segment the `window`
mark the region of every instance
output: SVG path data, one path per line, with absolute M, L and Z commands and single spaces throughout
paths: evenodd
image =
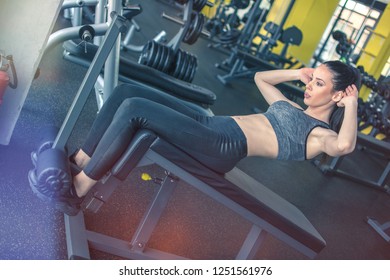
M 328 25 L 320 42 L 319 46 L 315 52 L 311 63 L 313 67 L 322 62 L 327 60 L 340 59 L 340 58 L 344 59 L 348 62 L 355 63 L 358 59 L 361 53 L 375 28 L 378 21 L 385 6 L 378 6 L 376 1 L 363 1 L 341 0 L 338 5 L 333 16 Z M 346 49 L 340 47 L 340 41 L 336 40 L 333 36 L 334 31 L 339 31 L 345 34 L 346 42 Z M 369 6 L 364 3 L 370 2 Z

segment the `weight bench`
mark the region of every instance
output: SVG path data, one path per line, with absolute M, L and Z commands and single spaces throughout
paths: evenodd
M 390 187 L 386 185 L 390 177 L 390 143 L 383 141 L 378 140 L 371 136 L 359 132 L 357 136 L 357 144 L 362 147 L 375 151 L 387 158 L 387 164 L 378 180 L 375 181 L 366 179 L 356 176 L 356 174 L 351 174 L 345 171 L 340 169 L 340 165 L 345 156 L 336 157 L 331 160 L 329 164 L 327 163 L 318 166 L 323 173 L 333 175 L 339 176 L 343 178 L 348 179 L 361 184 L 367 186 L 374 188 L 378 190 L 384 191 L 390 194 Z
M 218 174 L 203 165 L 176 147 L 158 137 L 149 130 L 140 130 L 136 135 L 126 151 L 104 179 L 100 181 L 88 195 L 84 202 L 85 209 L 96 213 L 99 209 L 109 198 L 119 183 L 124 180 L 134 168 L 156 164 L 164 169 L 166 175 L 161 184 L 130 242 L 91 231 L 86 229 L 82 211 L 76 216 L 65 216 L 68 247 L 68 254 L 71 259 L 89 258 L 89 247 L 117 256 L 130 259 L 181 259 L 182 257 L 170 253 L 148 248 L 147 243 L 177 183 L 182 180 L 235 212 L 250 222 L 252 226 L 235 259 L 250 259 L 254 257 L 266 235 L 270 234 L 302 253 L 309 258 L 314 258 L 325 247 L 326 243 L 322 237 L 299 209 L 258 182 L 237 168 L 225 174 Z
M 207 107 L 214 104 L 216 97 L 215 93 L 203 87 L 194 84 L 179 80 L 167 74 L 152 68 L 133 61 L 132 60 L 121 55 L 120 57 L 119 72 L 118 79 L 122 82 L 145 86 L 148 85 L 152 85 L 151 87 L 158 89 L 185 100 Z M 93 44 L 87 43 L 80 44 L 80 41 L 74 41 L 70 40 L 63 43 L 64 53 L 64 59 L 85 67 L 89 67 L 99 47 Z
M 340 169 L 340 165 L 345 156 L 335 157 L 328 163 L 318 165 L 321 171 L 326 174 L 335 175 L 361 184 L 390 194 L 390 188 L 387 184 L 390 177 L 390 143 L 383 141 L 378 140 L 372 136 L 368 135 L 358 132 L 357 140 L 357 144 L 363 147 L 374 151 L 382 155 L 387 159 L 387 163 L 380 176 L 377 180 L 369 180 L 352 174 Z M 375 218 L 371 217 L 367 217 L 367 223 L 383 238 L 388 242 L 390 242 L 390 237 L 387 232 L 390 228 L 390 221 L 380 224 Z

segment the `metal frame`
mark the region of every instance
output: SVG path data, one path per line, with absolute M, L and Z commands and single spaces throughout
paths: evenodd
M 375 219 L 371 217 L 368 217 L 367 219 L 367 223 L 387 242 L 390 243 L 390 237 L 388 233 L 385 232 L 389 230 L 390 230 L 390 221 L 389 221 L 385 223 L 381 224 Z
M 89 259 L 89 247 L 117 256 L 132 259 L 182 259 L 184 257 L 153 249 L 147 247 L 147 243 L 179 180 L 182 180 L 235 212 L 253 224 L 247 235 L 245 240 L 236 256 L 236 259 L 252 259 L 258 251 L 268 233 L 274 236 L 305 255 L 309 258 L 314 258 L 317 253 L 279 229 L 232 200 L 170 161 L 153 150 L 149 149 L 144 155 L 137 166 L 140 167 L 156 164 L 166 171 L 166 176 L 163 180 L 159 190 L 156 193 L 150 205 L 133 236 L 132 241 L 121 240 L 85 229 L 84 223 L 83 212 L 81 212 L 76 216 L 65 216 L 66 222 L 66 229 L 68 241 L 68 255 L 70 259 Z M 109 175 L 97 184 L 92 194 L 86 200 L 90 199 L 88 204 L 85 206 L 87 210 L 97 213 L 101 206 L 107 201 L 111 194 L 119 183 L 119 179 L 112 175 Z
M 130 242 L 117 239 L 88 230 L 85 226 L 83 213 L 81 212 L 76 216 L 64 215 L 68 252 L 69 259 L 90 259 L 89 246 L 116 255 L 133 259 L 182 259 L 182 257 L 165 252 L 148 248 L 147 243 L 178 181 L 177 174 L 184 181 L 231 209 L 249 221 L 253 224 L 236 258 L 241 259 L 253 258 L 264 240 L 267 233 L 272 234 L 282 241 L 288 244 L 310 258 L 314 258 L 317 253 L 261 218 L 217 191 L 181 168 L 155 152 L 149 149 L 139 164 L 141 166 L 155 163 L 165 169 L 167 172 L 160 189 L 156 194 L 147 212 L 141 222 L 135 234 Z M 107 58 L 110 54 L 114 58 L 118 58 L 116 54 L 120 33 L 126 30 L 125 19 L 116 13 L 112 13 L 112 20 L 107 30 L 103 41 L 91 64 L 58 134 L 52 148 L 64 149 L 79 116 Z M 94 201 L 88 206 L 92 208 L 98 208 L 116 187 L 116 178 L 112 176 L 101 181 L 98 185 L 105 184 Z M 57 41 L 74 33 L 76 29 L 69 31 L 62 31 L 58 37 L 54 36 L 52 40 Z M 117 69 L 114 64 L 112 69 Z
M 350 180 L 358 183 L 375 189 L 390 194 L 390 187 L 386 184 L 390 178 L 390 161 L 388 157 L 390 149 L 390 144 L 382 141 L 378 140 L 371 136 L 365 135 L 359 132 L 357 138 L 357 144 L 368 149 L 373 151 L 377 151 L 381 153 L 387 157 L 387 164 L 384 168 L 380 176 L 376 181 L 363 178 L 358 176 L 357 177 L 355 173 L 351 174 L 339 168 L 345 156 L 337 157 L 333 158 L 329 163 L 316 164 L 322 172 L 326 174 L 338 176 L 342 178 Z
M 126 19 L 118 15 L 115 12 L 111 14 L 113 18 L 102 43 L 97 52 L 87 72 L 81 85 L 71 106 L 56 138 L 52 147 L 64 150 L 67 142 L 82 110 L 95 83 L 108 56 L 111 52 L 111 50 L 116 42 L 120 33 L 126 31 Z
M 96 9 L 95 24 L 89 25 L 95 30 L 95 36 L 93 39 L 94 44 L 99 46 L 102 44 L 103 40 L 102 36 L 106 35 L 109 31 L 109 26 L 112 20 L 110 17 L 106 18 L 105 16 L 107 7 L 107 12 L 110 16 L 113 12 L 118 15 L 122 15 L 122 7 L 121 0 L 102 0 L 94 1 L 90 0 L 85 2 L 77 0 L 71 0 L 63 5 L 63 9 L 68 10 L 68 8 L 75 7 L 75 13 L 73 16 L 72 21 L 74 26 L 57 31 L 50 36 L 45 51 L 46 52 L 50 50 L 58 44 L 68 40 L 79 38 L 79 31 L 81 27 L 81 8 L 85 5 L 96 5 Z M 115 35 L 117 38 L 113 46 L 110 53 L 107 57 L 104 64 L 105 74 L 103 77 L 104 82 L 97 86 L 103 88 L 103 92 L 96 92 L 96 96 L 98 103 L 98 108 L 100 108 L 103 103 L 111 94 L 113 90 L 117 85 L 119 72 L 119 61 L 121 38 L 121 33 L 124 33 L 127 28 L 122 30 L 122 31 Z
M 98 4 L 98 0 L 65 0 L 63 3 L 62 7 L 61 7 L 64 12 L 64 16 L 67 18 L 70 18 L 73 26 L 80 26 L 82 23 L 82 8 L 86 6 L 95 6 Z
M 334 157 L 329 164 L 321 167 L 320 168 L 324 173 L 338 176 L 342 178 L 347 179 L 366 186 L 382 191 L 386 192 L 390 195 L 390 187 L 386 185 L 386 183 L 390 177 L 390 162 L 388 162 L 381 175 L 377 180 L 369 180 L 361 177 L 357 177 L 356 174 L 351 174 L 347 172 L 342 170 L 339 168 L 341 164 L 344 157 Z
M 218 80 L 225 85 L 234 80 L 245 78 L 250 78 L 252 79 L 255 72 L 267 69 L 281 68 L 280 61 L 282 56 L 272 53 L 273 44 L 279 39 L 282 30 L 287 18 L 290 13 L 295 2 L 295 0 L 290 0 L 286 10 L 282 17 L 281 21 L 278 25 L 277 30 L 274 34 L 266 39 L 263 38 L 255 54 L 251 50 L 253 39 L 258 36 L 259 30 L 262 24 L 262 20 L 266 16 L 266 12 L 263 10 L 259 19 L 255 22 L 256 11 L 260 8 L 261 0 L 256 0 L 251 9 L 246 25 L 242 31 L 237 43 L 233 48 L 232 46 L 230 56 L 221 63 L 220 63 L 215 66 L 229 73 L 222 75 L 217 75 Z M 252 62 L 257 66 L 251 67 L 245 66 L 245 62 Z M 294 66 L 296 64 L 292 63 L 290 67 Z M 210 47 L 214 47 L 212 44 Z

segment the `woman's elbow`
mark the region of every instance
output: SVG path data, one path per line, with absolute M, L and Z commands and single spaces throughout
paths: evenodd
M 258 81 L 262 80 L 262 72 L 256 72 L 254 76 L 254 80 L 255 82 Z
M 338 154 L 341 155 L 345 155 L 351 153 L 355 150 L 356 142 L 351 142 L 348 141 L 340 143 L 339 144 L 337 148 L 338 148 Z

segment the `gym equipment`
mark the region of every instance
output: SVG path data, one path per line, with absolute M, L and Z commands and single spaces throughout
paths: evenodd
M 357 182 L 365 186 L 371 187 L 378 190 L 383 191 L 390 194 L 390 187 L 386 184 L 390 178 L 390 143 L 388 142 L 378 140 L 371 136 L 362 134 L 363 133 L 358 132 L 357 140 L 357 144 L 365 148 L 376 152 L 384 156 L 387 161 L 387 164 L 383 171 L 378 180 L 369 180 L 355 174 L 356 173 L 351 174 L 347 172 L 340 169 L 340 165 L 345 156 L 336 157 L 330 160 L 330 162 L 322 163 L 314 162 L 324 174 L 329 175 L 334 175 Z
M 85 7 L 95 6 L 99 4 L 99 0 L 65 0 L 62 5 L 62 9 L 64 13 L 65 18 L 66 18 L 70 19 L 73 26 L 78 26 L 82 25 L 83 16 L 83 12 Z
M 356 68 L 360 71 L 362 83 L 371 90 L 366 101 L 360 100 L 358 111 L 359 124 L 358 131 L 364 131 L 368 128 L 372 128 L 368 135 L 375 137 L 385 135 L 382 140 L 389 141 L 390 137 L 390 103 L 389 105 L 390 95 L 388 77 L 382 79 L 378 81 L 371 75 L 364 71 L 364 66 L 359 66 Z
M 84 41 L 80 42 L 84 45 L 93 39 L 94 44 L 101 45 L 101 36 L 104 36 L 107 32 L 112 19 L 108 16 L 106 19 L 105 14 L 111 15 L 113 13 L 122 14 L 123 11 L 129 21 L 132 15 L 124 12 L 134 9 L 134 6 L 124 7 L 122 5 L 122 1 L 116 0 L 110 1 L 109 5 L 106 5 L 106 0 L 100 0 L 96 6 L 95 24 L 90 25 L 94 31 L 94 35 L 89 33 L 85 35 L 80 33 L 80 26 L 76 26 L 60 30 L 52 34 L 49 38 L 45 51 L 46 52 L 50 51 L 51 48 L 62 42 L 80 37 Z M 118 80 L 117 76 L 119 65 L 119 61 L 116 59 L 120 51 L 120 40 L 118 40 L 104 63 L 104 68 L 106 72 L 104 76 L 104 83 L 102 82 L 103 78 L 100 78 L 96 83 L 98 88 L 102 84 L 102 89 L 99 94 L 100 88 L 96 90 L 96 95 L 99 108 L 112 92 L 113 88 L 117 85 Z M 121 38 L 119 34 L 117 38 Z M 127 28 L 122 29 L 127 31 Z M 139 6 L 140 11 L 141 13 L 141 8 Z M 89 31 L 89 29 L 84 31 Z
M 189 44 L 194 44 L 197 40 L 202 32 L 204 23 L 204 16 L 198 11 L 206 5 L 207 1 L 199 0 L 189 0 L 187 1 L 176 1 L 179 3 L 184 5 L 183 16 L 183 20 L 177 20 L 163 13 L 163 17 L 174 20 L 182 24 L 181 28 L 175 36 L 165 45 L 151 41 L 146 44 L 145 45 L 139 58 L 138 63 L 148 66 L 163 72 L 181 80 L 191 83 L 195 75 L 197 67 L 197 57 L 180 49 L 181 42 Z
M 67 228 L 70 239 L 68 250 L 69 257 L 75 259 L 85 258 L 90 259 L 89 248 L 93 248 L 113 255 L 131 259 L 181 259 L 185 257 L 147 247 L 148 242 L 175 188 L 180 181 L 184 181 L 238 214 L 250 222 L 252 226 L 235 259 L 253 259 L 268 233 L 310 258 L 314 258 L 326 245 L 325 241 L 303 214 L 294 206 L 237 168 L 223 175 L 215 173 L 172 145 L 166 142 L 148 130 L 142 130 L 137 133 L 127 150 L 110 171 L 104 181 L 98 183 L 86 199 L 84 206 L 86 210 L 96 213 L 109 198 L 115 189 L 128 175 L 133 168 L 156 164 L 165 170 L 165 177 L 155 181 L 160 182 L 159 186 L 151 203 L 133 236 L 131 241 L 123 240 L 89 230 L 85 226 L 82 213 L 69 219 L 76 227 Z
M 133 38 L 135 31 L 140 31 L 141 29 L 134 19 L 131 19 L 131 24 L 128 30 L 121 43 L 121 50 L 137 52 L 142 52 L 144 45 L 140 45 L 138 46 L 130 43 Z M 161 43 L 166 41 L 166 33 L 163 29 L 154 37 L 152 41 L 154 41 L 158 43 Z
M 346 34 L 339 30 L 337 30 L 332 33 L 333 40 L 334 39 L 339 42 L 336 47 L 336 53 L 340 55 L 340 60 L 346 63 L 349 63 L 350 59 L 350 55 L 352 54 L 352 46 L 348 39 Z
M 190 22 L 189 27 L 183 39 L 183 43 L 184 42 L 191 45 L 195 43 L 200 36 L 200 35 L 204 35 L 206 37 L 210 37 L 209 33 L 203 30 L 203 27 L 205 23 L 205 18 L 203 14 L 196 12 L 191 13 L 191 18 Z M 162 17 L 169 20 L 174 22 L 182 26 L 186 24 L 184 21 L 178 18 L 169 15 L 164 12 L 163 11 L 162 16 Z
M 214 103 L 216 97 L 214 93 L 204 88 L 191 84 L 177 81 L 174 77 L 169 76 L 152 68 L 139 64 L 135 63 L 131 60 L 117 54 L 118 60 L 118 72 L 112 68 L 104 67 L 104 89 L 101 85 L 100 79 L 95 85 L 95 89 L 99 109 L 104 101 L 110 95 L 106 91 L 106 76 L 110 78 L 109 84 L 113 85 L 112 80 L 115 75 L 121 82 L 132 83 L 146 83 L 180 97 L 201 104 L 206 107 Z M 50 36 L 47 48 L 47 51 L 60 42 L 66 41 L 63 46 L 65 49 L 64 58 L 85 67 L 89 67 L 97 52 L 98 46 L 87 41 L 67 41 L 84 36 L 78 36 L 81 32 L 79 27 L 71 27 L 57 32 Z M 89 25 L 94 29 L 95 37 L 103 35 L 107 32 L 107 23 Z M 188 79 L 193 78 L 195 67 L 190 71 L 186 72 L 189 68 L 183 68 L 185 72 L 178 71 L 178 76 L 181 72 Z M 157 46 L 153 51 L 157 50 L 160 45 L 153 41 L 149 45 Z M 187 60 L 192 56 L 186 56 Z M 161 51 L 159 55 L 164 54 Z M 163 60 L 160 61 L 164 64 Z
M 45 127 L 40 131 L 39 135 L 40 135 L 38 142 L 37 140 L 36 149 L 36 150 L 31 153 L 31 159 L 34 166 L 36 166 L 37 160 L 38 160 L 38 156 L 44 152 L 45 151 L 52 148 L 54 143 L 55 138 L 58 132 L 58 128 L 54 126 L 47 126 L 49 127 Z
M 42 198 L 45 196 L 47 201 L 55 201 L 52 196 L 55 189 L 65 190 L 69 190 L 70 172 L 67 162 L 66 149 L 66 143 L 80 114 L 106 59 L 115 43 L 120 33 L 126 31 L 126 18 L 119 16 L 113 11 L 111 25 L 105 31 L 105 36 L 104 40 L 94 56 L 86 75 L 74 100 L 70 108 L 62 126 L 58 132 L 50 128 L 44 133 L 36 151 L 32 153 L 32 160 L 35 168 L 29 172 L 29 179 L 31 187 L 36 194 Z M 92 40 L 93 35 L 102 32 L 100 29 L 97 33 L 91 26 L 76 27 L 82 38 Z M 55 34 L 52 38 L 48 45 L 49 50 L 54 44 L 65 37 L 72 36 L 75 29 L 71 28 L 70 30 L 61 32 L 60 35 Z M 142 11 L 139 6 L 134 6 L 129 8 L 131 12 L 128 16 L 133 17 Z M 167 79 L 159 78 L 154 74 L 146 76 L 155 80 L 154 84 L 165 83 Z M 182 90 L 183 86 L 179 87 L 178 83 L 172 82 L 170 86 L 178 90 Z M 192 85 L 193 92 L 200 91 L 197 87 Z M 85 46 L 79 46 L 84 50 L 87 46 L 87 41 Z M 216 97 L 212 93 L 211 98 Z M 143 67 L 149 70 L 153 70 L 146 67 Z M 53 139 L 54 133 L 57 136 Z M 148 71 L 144 70 L 143 74 Z
M 387 164 L 380 176 L 378 180 L 369 180 L 356 175 L 357 174 L 351 174 L 340 169 L 340 165 L 345 156 L 340 157 L 336 157 L 325 163 L 316 163 L 322 172 L 326 174 L 339 176 L 388 193 L 390 194 L 390 189 L 387 183 L 390 177 L 390 142 L 388 142 L 390 134 L 390 115 L 389 102 L 384 97 L 373 90 L 366 101 L 363 101 L 360 97 L 358 100 L 358 128 L 357 145 L 362 149 L 367 149 L 370 151 L 375 152 L 386 160 Z M 379 83 L 372 81 L 373 77 L 367 74 L 362 66 L 357 67 L 361 74 L 363 84 L 369 84 L 372 88 L 377 90 L 380 86 Z M 372 128 L 368 134 L 364 134 L 361 132 L 370 127 Z M 381 140 L 376 138 L 379 134 L 383 134 L 385 137 Z M 384 93 L 386 86 L 382 86 L 381 92 Z M 338 34 L 336 37 L 342 35 Z
M 54 148 L 50 148 L 45 150 L 37 156 L 37 159 L 34 168 L 30 172 L 28 178 L 32 190 L 41 200 L 48 202 L 55 203 L 58 196 L 64 195 L 68 192 L 72 182 L 72 178 L 68 161 L 68 158 L 65 152 L 59 149 Z
M 152 204 L 140 225 L 131 243 L 123 241 L 94 232 L 86 230 L 82 211 L 75 216 L 65 215 L 65 219 L 68 253 L 70 259 L 89 259 L 89 246 L 127 258 L 158 259 L 165 258 L 181 258 L 172 254 L 147 248 L 147 242 L 171 194 L 179 179 L 184 181 L 202 191 L 250 221 L 253 225 L 236 257 L 238 259 L 252 258 L 265 238 L 267 233 L 274 236 L 310 258 L 314 258 L 326 245 L 325 241 L 299 209 L 294 206 L 236 168 L 225 175 L 217 174 L 207 168 L 172 145 L 164 141 L 149 131 L 140 131 L 124 154 L 104 180 L 98 182 L 103 186 L 95 188 L 89 195 L 94 196 L 92 201 L 85 201 L 89 208 L 97 210 L 115 188 L 119 180 L 123 180 L 136 165 L 140 166 L 155 163 L 167 170 L 165 179 L 156 181 L 161 181 L 161 186 Z M 63 157 L 66 144 L 96 79 L 100 72 L 106 58 L 118 37 L 119 33 L 124 30 L 126 19 L 113 13 L 112 20 L 105 37 L 97 52 L 63 123 L 50 149 L 45 149 L 38 157 L 36 166 L 43 166 L 33 172 L 38 176 L 30 176 L 30 182 L 41 195 L 47 195 L 49 200 L 53 200 L 55 193 L 47 185 L 53 184 L 61 191 L 66 191 L 66 180 L 56 177 L 52 180 L 48 180 L 51 168 L 60 169 L 66 175 L 70 173 L 63 164 Z M 195 104 L 182 100 L 187 104 L 205 115 L 213 114 L 209 110 Z M 44 181 L 43 190 L 38 184 L 38 177 Z M 156 89 L 156 94 L 167 94 Z M 46 162 L 44 155 L 51 159 Z M 140 11 L 136 9 L 135 14 Z
M 134 84 L 141 84 L 161 90 L 178 97 L 198 104 L 204 107 L 208 107 L 214 103 L 216 99 L 215 93 L 205 88 L 177 79 L 172 76 L 147 66 L 135 62 L 120 55 L 119 62 L 119 72 L 118 79 L 122 82 Z M 73 41 L 66 41 L 63 46 L 65 50 L 64 59 L 71 61 L 88 68 L 96 53 L 98 48 L 95 44 L 86 44 L 87 52 L 85 54 L 84 47 Z
M 291 58 L 286 58 L 287 48 L 291 45 L 299 45 L 302 41 L 302 32 L 296 26 L 292 26 L 283 30 L 283 26 L 295 2 L 296 1 L 290 1 L 285 13 L 280 23 L 268 22 L 264 25 L 265 34 L 258 34 L 272 4 L 272 2 L 267 6 L 262 8 L 260 1 L 256 1 L 249 12 L 248 19 L 244 28 L 234 47 L 231 48 L 230 57 L 215 66 L 228 72 L 228 74 L 222 75 L 217 75 L 218 79 L 225 85 L 234 79 L 248 78 L 252 79 L 255 72 L 263 70 L 283 68 L 291 68 L 299 66 L 299 61 L 295 61 Z M 271 51 L 276 46 L 278 41 L 284 44 L 281 54 L 276 54 Z M 252 43 L 255 37 L 261 37 L 261 42 L 255 49 Z
M 266 1 L 258 1 L 254 2 L 252 6 L 249 10 L 244 16 L 242 21 L 246 23 L 243 28 L 239 33 L 239 37 L 238 34 L 234 27 L 230 26 L 232 21 L 234 17 L 229 18 L 225 20 L 224 31 L 218 36 L 220 41 L 222 38 L 222 43 L 225 43 L 226 35 L 228 38 L 232 36 L 231 40 L 236 40 L 230 45 L 222 45 L 228 47 L 226 48 L 231 48 L 233 52 L 230 56 L 225 62 L 230 66 L 234 64 L 235 59 L 234 55 L 234 51 L 238 46 L 240 50 L 250 52 L 252 51 L 252 43 L 255 37 L 259 36 L 259 31 L 261 27 L 265 21 L 269 11 L 271 8 L 274 0 L 268 0 Z M 210 47 L 215 47 L 219 48 L 219 44 L 211 44 Z M 236 13 L 239 8 L 235 5 L 234 9 Z M 237 2 L 234 0 L 233 5 Z M 239 38 L 235 38 L 236 35 Z
M 232 80 L 241 78 L 252 79 L 255 73 L 259 71 L 280 69 L 278 67 L 271 63 L 260 58 L 243 51 L 236 49 L 235 52 L 236 61 L 229 73 L 225 75 L 217 75 L 218 79 L 225 85 L 229 83 Z M 294 100 L 297 98 L 303 98 L 304 90 L 301 84 L 299 83 L 286 82 L 280 84 L 276 86 L 282 90 L 282 91 L 289 99 Z M 244 62 L 249 66 L 244 67 Z M 220 68 L 222 66 L 216 65 Z
M 192 6 L 194 11 L 199 12 L 207 5 L 211 7 L 214 5 L 206 0 L 194 0 Z M 176 2 L 182 5 L 188 4 L 191 1 L 189 0 L 176 0 Z
M 194 77 L 197 67 L 197 58 L 189 53 L 180 49 L 177 49 L 176 52 L 169 46 L 160 44 L 153 41 L 149 41 L 145 46 L 139 58 L 138 62 L 139 64 L 148 66 L 163 72 L 172 76 L 176 78 L 191 83 Z
M 390 228 L 390 221 L 380 224 L 375 218 L 371 217 L 367 217 L 367 223 L 387 242 L 390 243 L 390 237 L 388 233 L 386 233 Z
M 268 36 L 266 35 L 261 35 L 262 41 L 260 45 L 259 44 L 260 56 L 264 59 L 273 63 L 278 67 L 283 68 L 291 68 L 295 66 L 298 62 L 287 58 L 287 51 L 289 46 L 292 45 L 299 46 L 303 39 L 303 35 L 301 30 L 295 26 L 291 26 L 281 31 L 280 32 L 279 25 L 275 24 L 271 22 L 267 22 L 264 28 L 267 32 Z M 282 50 L 280 54 L 276 54 L 270 51 L 277 45 L 277 41 L 281 41 L 284 45 Z
M 107 0 L 65 0 L 62 6 L 62 9 L 64 13 L 64 17 L 70 20 L 73 26 L 82 26 L 84 17 L 87 17 L 87 22 L 102 23 L 105 21 L 106 13 L 105 8 L 107 5 Z M 139 46 L 131 44 L 135 31 L 141 31 L 139 26 L 134 19 L 129 20 L 130 25 L 126 34 L 121 42 L 121 49 L 128 51 L 141 52 L 143 48 L 143 44 Z M 165 40 L 166 31 L 162 31 L 155 36 L 154 40 L 158 42 Z M 125 9 L 122 15 L 126 18 L 126 8 L 129 4 L 127 3 L 130 2 L 125 0 L 121 2 L 121 6 Z M 101 37 L 94 37 L 94 44 L 99 45 L 101 41 Z M 95 5 L 95 10 L 93 14 L 91 10 Z M 119 12 L 119 8 L 115 11 Z
M 303 38 L 303 35 L 301 30 L 295 26 L 291 26 L 283 30 L 281 37 L 279 40 L 284 44 L 283 48 L 280 54 L 276 59 L 276 63 L 280 63 L 279 62 L 278 60 L 282 61 L 283 67 L 285 63 L 286 64 L 291 64 L 290 67 L 295 65 L 292 62 L 286 58 L 288 47 L 291 45 L 299 46 L 302 42 Z
M 254 6 L 240 19 L 238 14 L 239 10 L 248 8 L 250 4 L 250 1 L 230 1 L 230 4 L 222 3 L 218 6 L 215 17 L 207 21 L 205 28 L 210 31 L 210 38 L 213 42 L 209 46 L 214 48 L 218 48 L 221 46 L 228 49 L 236 45 L 241 36 L 241 43 L 250 40 L 245 37 L 250 36 L 257 27 L 257 32 L 268 12 L 269 7 L 267 7 L 268 1 L 263 1 L 259 9 Z M 254 8 L 254 14 L 249 20 L 247 15 L 251 13 Z M 242 32 L 238 28 L 245 22 L 245 26 Z M 263 4 L 267 2 L 266 5 Z
M 195 85 L 180 83 L 173 78 L 165 75 L 161 75 L 152 69 L 146 69 L 142 65 L 134 63 L 130 60 L 122 56 L 116 62 L 115 59 L 119 57 L 119 46 L 117 42 L 113 51 L 115 55 L 108 58 L 104 68 L 104 81 L 100 76 L 95 84 L 95 92 L 99 109 L 111 93 L 113 88 L 118 80 L 125 82 L 136 83 L 145 83 L 152 84 L 161 88 L 166 88 L 167 83 L 173 85 L 169 92 L 190 100 L 207 105 L 213 104 L 216 98 L 214 93 L 208 90 Z M 97 23 L 89 25 L 95 32 L 93 37 L 89 28 L 85 30 L 90 34 L 83 35 L 84 27 L 76 26 L 57 31 L 50 36 L 47 46 L 45 50 L 46 52 L 58 44 L 66 41 L 64 44 L 65 51 L 64 58 L 71 61 L 88 68 L 95 55 L 99 46 L 95 42 L 98 37 L 106 34 L 108 27 L 107 23 Z M 123 14 L 127 17 L 128 21 L 132 21 L 127 12 L 128 7 L 124 8 L 117 4 L 118 14 L 124 10 Z M 189 79 L 194 75 L 192 71 L 185 76 Z M 76 42 L 69 41 L 77 38 L 83 39 L 81 40 Z M 93 38 L 94 45 L 91 43 L 91 39 L 86 40 L 86 38 Z M 148 72 L 148 75 L 142 75 L 139 73 L 145 73 Z M 116 10 L 110 6 L 110 10 Z
M 84 106 L 103 65 L 118 37 L 119 33 L 124 31 L 126 27 L 125 23 L 126 19 L 112 12 L 112 21 L 107 31 L 101 47 L 98 51 L 87 73 L 66 117 L 64 122 L 59 131 L 55 134 L 54 129 L 48 129 L 46 133 L 42 135 L 42 138 L 37 150 L 31 156 L 34 167 L 29 173 L 28 176 L 31 188 L 36 195 L 45 201 L 53 203 L 56 207 L 56 198 L 57 194 L 64 194 L 70 190 L 72 180 L 66 148 L 66 144 L 69 138 L 79 116 Z M 133 14 L 130 16 L 134 16 L 140 12 L 140 7 L 133 7 Z M 84 30 L 89 32 L 89 28 L 84 28 Z M 56 135 L 53 141 L 54 134 Z

